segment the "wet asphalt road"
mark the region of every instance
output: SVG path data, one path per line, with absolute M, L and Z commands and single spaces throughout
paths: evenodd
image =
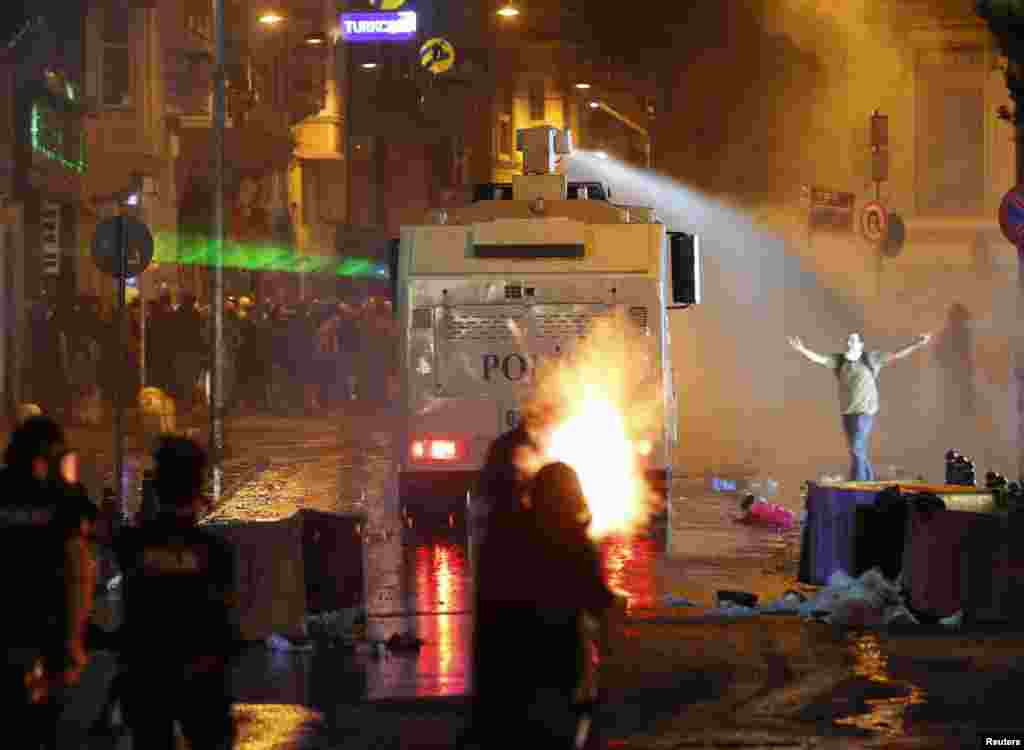
M 1009 633 L 849 632 L 781 616 L 729 623 L 699 621 L 700 610 L 663 608 L 664 595 L 672 594 L 710 605 L 716 588 L 740 588 L 771 598 L 795 584 L 796 538 L 735 524 L 735 498 L 703 491 L 700 483 L 681 482 L 674 492 L 684 513 L 675 513 L 671 531 L 604 542 L 603 548 L 610 581 L 630 597 L 630 621 L 620 648 L 605 669 L 606 698 L 599 721 L 610 747 L 976 747 L 978 729 L 1024 725 L 1015 708 L 1024 687 L 1024 637 Z M 281 653 L 254 644 L 239 666 L 236 682 L 243 748 L 328 747 L 448 747 L 465 715 L 465 696 L 473 683 L 469 670 L 471 574 L 464 533 L 408 527 L 389 539 L 375 533 L 402 527 L 389 483 L 390 437 L 374 414 L 315 420 L 240 419 L 231 432 L 235 455 L 244 458 L 219 517 L 269 520 L 306 507 L 367 517 L 365 555 L 370 639 L 384 639 L 395 633 L 412 633 L 425 641 L 418 653 L 383 655 L 318 645 L 313 653 Z M 100 655 L 67 722 L 68 747 L 84 746 L 75 740 L 101 698 L 110 662 Z M 794 509 L 800 502 L 783 486 L 780 498 Z

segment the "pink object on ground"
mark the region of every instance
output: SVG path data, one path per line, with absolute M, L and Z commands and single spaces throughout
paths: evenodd
M 792 528 L 796 522 L 795 514 L 782 506 L 762 501 L 758 501 L 753 503 L 741 520 L 745 523 L 765 525 L 787 529 Z

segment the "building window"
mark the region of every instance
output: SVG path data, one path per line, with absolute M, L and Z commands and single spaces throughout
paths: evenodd
M 922 214 L 977 215 L 984 212 L 985 188 L 985 51 L 980 48 L 923 50 L 918 54 L 916 107 L 917 133 L 916 142 L 916 182 L 917 208 Z
M 104 11 L 101 32 L 101 105 L 110 108 L 124 108 L 132 106 L 132 80 L 131 31 L 135 17 L 135 10 L 119 3 L 108 6 Z
M 543 80 L 535 80 L 530 82 L 528 91 L 529 115 L 531 121 L 544 121 L 545 117 L 545 88 Z
M 501 114 L 499 118 L 497 132 L 497 148 L 499 159 L 508 161 L 513 159 L 515 152 L 515 140 L 511 116 L 507 114 Z

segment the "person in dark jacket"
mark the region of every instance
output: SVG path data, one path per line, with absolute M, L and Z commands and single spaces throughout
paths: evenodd
M 5 708 L 5 731 L 24 748 L 56 747 L 56 727 L 66 689 L 77 684 L 88 661 L 85 644 L 86 624 L 92 608 L 96 571 L 87 539 L 92 507 L 61 478 L 60 467 L 66 453 L 63 430 L 47 417 L 34 417 L 23 422 L 13 434 L 4 458 L 6 465 L 0 473 L 0 563 L 8 573 L 4 591 L 14 605 L 4 616 L 0 632 L 5 651 L 0 678 L 0 697 Z
M 463 746 L 476 742 L 488 747 L 512 736 L 519 743 L 555 740 L 560 747 L 575 739 L 579 715 L 594 697 L 579 690 L 586 673 L 582 617 L 589 614 L 603 623 L 617 600 L 606 584 L 598 551 L 587 535 L 589 513 L 576 473 L 564 463 L 553 463 L 542 468 L 530 484 L 524 502 L 496 504 L 481 551 L 478 569 L 473 664 L 474 703 L 472 725 L 462 739 Z
M 173 379 L 172 395 L 176 402 L 177 414 L 186 418 L 191 414 L 194 404 L 196 388 L 206 355 L 204 340 L 205 329 L 204 322 L 197 308 L 195 295 L 185 294 L 168 325 L 172 338 L 163 345 L 173 348 L 174 354 L 172 369 Z
M 233 619 L 234 569 L 232 550 L 224 541 L 196 526 L 203 502 L 201 493 L 207 460 L 204 451 L 194 441 L 177 437 L 163 438 L 155 453 L 155 488 L 161 507 L 157 518 L 127 532 L 117 544 L 119 562 L 124 575 L 124 623 L 120 635 L 126 690 L 124 702 L 126 722 L 133 734 L 135 747 L 168 750 L 175 748 L 173 726 L 177 720 L 193 750 L 230 749 L 234 736 L 228 680 L 229 668 L 240 641 Z
M 152 305 L 147 323 L 146 351 L 148 384 L 160 389 L 166 394 L 180 401 L 175 375 L 177 348 L 182 344 L 190 344 L 190 341 L 178 341 L 176 326 L 177 312 L 173 309 L 171 292 L 165 288 L 161 292 L 158 300 Z

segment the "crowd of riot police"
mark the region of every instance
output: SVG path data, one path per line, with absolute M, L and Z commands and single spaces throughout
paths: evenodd
M 104 311 L 95 297 L 80 297 L 68 303 L 42 302 L 31 311 L 29 358 L 24 362 L 26 401 L 38 404 L 46 413 L 61 415 L 68 421 L 91 422 L 81 415 L 109 410 L 119 390 L 124 407 L 133 408 L 142 385 L 156 387 L 174 399 L 178 415 L 187 415 L 207 398 L 206 378 L 212 367 L 211 308 L 187 293 L 176 298 L 166 289 L 154 300 L 147 302 L 145 317 L 137 298 L 129 304 L 120 338 L 112 311 Z M 229 409 L 271 413 L 312 413 L 356 399 L 385 401 L 388 376 L 393 375 L 396 359 L 395 326 L 390 301 L 373 297 L 358 303 L 318 299 L 289 304 L 234 297 L 225 299 L 222 355 L 224 402 Z
M 161 508 L 153 519 L 113 529 L 78 481 L 74 454 L 60 426 L 48 417 L 36 416 L 23 421 L 11 436 L 0 475 L 0 559 L 8 572 L 8 605 L 3 620 L 2 698 L 8 736 L 27 749 L 61 747 L 59 716 L 81 687 L 81 677 L 96 649 L 117 651 L 119 670 L 116 682 L 126 728 L 131 730 L 135 747 L 169 749 L 175 746 L 175 721 L 193 748 L 231 748 L 233 736 L 228 670 L 241 642 L 233 617 L 234 563 L 231 548 L 196 525 L 202 512 L 206 457 L 199 444 L 181 437 L 163 437 L 154 452 L 154 484 Z M 122 575 L 123 609 L 119 627 L 109 631 L 91 623 L 97 582 L 98 544 L 110 545 Z

